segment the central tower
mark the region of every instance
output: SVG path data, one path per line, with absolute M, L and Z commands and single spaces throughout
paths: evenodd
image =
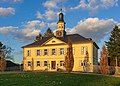
M 58 28 L 58 30 L 56 32 L 56 36 L 59 37 L 64 37 L 66 34 L 65 29 L 65 25 L 66 23 L 64 21 L 64 16 L 62 12 L 62 8 L 61 11 L 59 14 L 59 21 L 57 22 Z

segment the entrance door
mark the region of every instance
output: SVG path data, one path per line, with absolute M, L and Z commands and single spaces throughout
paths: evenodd
M 56 69 L 56 61 L 51 61 L 51 69 Z

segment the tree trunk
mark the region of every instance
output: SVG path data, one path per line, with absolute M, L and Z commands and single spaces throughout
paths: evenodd
M 116 62 L 115 73 L 116 74 L 118 74 L 118 70 L 117 61 L 117 57 L 115 57 Z

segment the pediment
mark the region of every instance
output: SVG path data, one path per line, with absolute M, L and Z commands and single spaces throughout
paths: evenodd
M 53 37 L 51 38 L 44 43 L 42 44 L 45 45 L 50 45 L 63 44 L 67 44 L 65 42 L 55 37 Z

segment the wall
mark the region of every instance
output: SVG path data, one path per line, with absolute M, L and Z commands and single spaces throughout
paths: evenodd
M 51 69 L 51 61 L 56 61 L 56 67 L 61 68 L 65 70 L 64 66 L 60 66 L 60 61 L 64 61 L 67 50 L 68 45 L 64 44 L 60 45 L 62 44 L 59 45 L 43 46 L 36 47 L 24 48 L 24 62 L 23 60 L 24 64 L 24 70 L 33 70 L 31 69 L 36 70 L 42 70 L 49 69 L 47 70 L 52 71 Z M 89 43 L 83 43 L 77 44 L 73 44 L 74 54 L 73 52 L 74 58 L 74 66 L 73 71 L 84 71 L 84 66 L 81 66 L 80 62 L 84 60 L 86 55 L 81 55 L 81 48 L 82 46 L 86 46 L 88 47 L 89 61 L 89 65 L 90 69 L 89 67 L 89 72 L 93 72 L 93 65 L 92 67 L 93 63 L 93 43 L 91 42 Z M 63 55 L 61 55 L 57 52 L 59 52 L 59 48 L 65 48 L 65 54 Z M 33 61 L 34 67 L 28 67 L 27 65 L 27 61 Z M 53 49 L 54 47 L 57 51 L 56 55 L 51 55 L 51 49 Z M 45 56 L 43 55 L 43 51 L 44 49 L 48 49 L 48 54 L 50 55 Z M 36 56 L 36 50 L 40 50 L 39 49 L 41 50 L 41 54 L 40 56 Z M 27 50 L 31 50 L 31 56 L 28 57 L 27 54 Z M 36 61 L 40 61 L 41 62 L 40 65 L 42 66 L 38 67 L 36 65 Z M 44 65 L 44 61 L 48 61 L 48 65 L 49 64 L 46 68 Z M 57 70 L 57 68 L 54 70 L 53 71 L 55 71 Z

